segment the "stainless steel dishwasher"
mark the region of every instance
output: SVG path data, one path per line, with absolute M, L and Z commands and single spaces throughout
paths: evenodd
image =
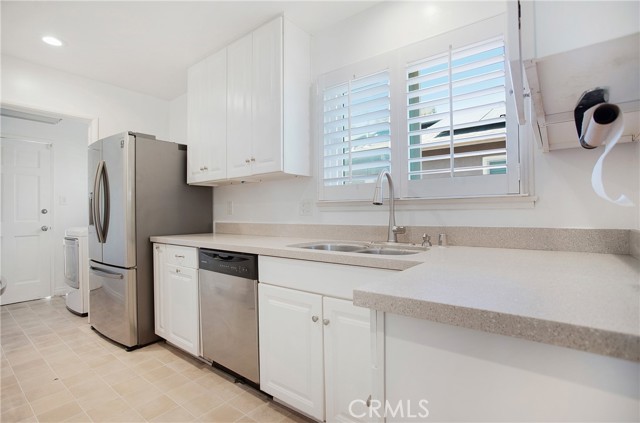
M 202 357 L 208 361 L 221 366 L 259 386 L 258 316 L 257 309 L 257 292 L 258 268 L 256 255 L 201 249 L 199 255 L 199 290 Z

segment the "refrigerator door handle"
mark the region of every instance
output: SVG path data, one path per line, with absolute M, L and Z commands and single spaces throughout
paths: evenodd
M 103 160 L 102 174 L 102 178 L 104 186 L 104 218 L 102 224 L 102 235 L 103 243 L 106 242 L 106 238 L 108 233 L 110 217 L 110 190 L 108 173 L 106 164 Z
M 100 221 L 99 210 L 101 201 L 100 198 L 100 186 L 102 171 L 104 165 L 104 161 L 100 161 L 97 168 L 96 173 L 94 180 L 93 193 L 92 214 L 96 229 L 96 233 L 99 243 L 104 243 L 102 235 L 102 229 Z
M 88 206 L 89 212 L 89 226 L 94 226 L 94 220 L 93 201 L 93 192 L 89 193 L 89 208 Z
M 95 267 L 90 267 L 91 272 L 99 276 L 111 279 L 123 279 L 123 275 L 119 273 L 114 273 L 105 271 Z

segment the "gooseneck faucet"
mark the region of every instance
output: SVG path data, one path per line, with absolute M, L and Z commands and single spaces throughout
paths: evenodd
M 382 179 L 386 176 L 389 187 L 389 216 L 388 237 L 387 242 L 397 243 L 397 233 L 404 234 L 407 229 L 403 226 L 396 226 L 395 217 L 394 186 L 391 175 L 387 170 L 382 170 L 379 175 L 376 182 L 373 200 L 374 205 L 383 205 Z

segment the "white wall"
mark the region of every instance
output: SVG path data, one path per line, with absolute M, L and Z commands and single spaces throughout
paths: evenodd
M 170 102 L 169 140 L 174 142 L 186 144 L 187 142 L 187 95 L 185 93 Z
M 160 139 L 169 139 L 169 102 L 146 95 L 50 68 L 38 65 L 8 56 L 2 56 L 1 69 L 2 103 L 44 111 L 98 120 L 98 138 L 125 131 L 133 131 L 156 135 Z M 127 66 L 124 60 L 122 66 Z
M 53 219 L 52 224 L 51 238 L 53 257 L 53 285 L 55 294 L 61 294 L 68 291 L 68 287 L 64 281 L 64 268 L 62 243 L 65 230 L 70 227 L 87 226 L 88 222 L 87 186 L 88 180 L 87 146 L 88 124 L 77 120 L 65 119 L 55 125 L 46 124 L 11 118 L 2 117 L 0 123 L 3 135 L 8 135 L 31 140 L 40 140 L 52 143 L 53 167 L 52 215 Z
M 532 209 L 503 209 L 431 210 L 425 207 L 421 210 L 400 205 L 397 214 L 398 224 L 411 225 L 488 226 L 599 228 L 638 228 L 640 223 L 640 207 L 624 208 L 606 203 L 594 194 L 590 185 L 591 169 L 603 149 L 588 151 L 580 148 L 543 153 L 534 148 L 535 192 L 539 199 Z M 423 2 L 386 2 L 314 35 L 312 39 L 312 72 L 315 77 L 326 72 L 443 32 L 503 12 L 504 2 L 445 3 Z M 237 221 L 293 223 L 367 224 L 386 225 L 388 208 L 369 205 L 336 207 L 313 207 L 313 216 L 300 216 L 299 209 L 301 200 L 317 200 L 317 179 L 313 177 L 253 184 L 235 185 L 215 188 L 214 215 L 217 221 Z M 640 143 L 618 145 L 605 164 L 606 186 L 612 197 L 622 193 L 628 194 L 637 205 L 640 201 Z M 556 8 L 544 1 L 542 11 L 536 10 L 543 22 L 554 22 L 554 26 L 546 28 L 545 38 L 539 44 L 551 52 L 549 45 L 556 30 L 564 39 L 558 45 L 564 48 L 580 47 L 581 38 L 591 25 L 580 24 L 578 31 L 559 27 L 557 14 L 580 8 L 581 3 L 561 4 Z M 585 16 L 594 17 L 600 9 L 608 19 L 614 14 L 624 15 L 630 12 L 627 3 L 622 4 L 621 9 L 615 9 L 618 5 L 601 2 L 590 2 Z M 626 17 L 619 22 L 608 20 L 598 34 L 609 37 L 628 33 L 631 23 Z M 177 121 L 184 119 L 186 107 L 172 109 Z M 564 26 L 572 26 L 572 18 L 565 14 Z M 228 202 L 233 202 L 233 215 L 227 214 Z M 614 29 L 619 23 L 623 28 Z

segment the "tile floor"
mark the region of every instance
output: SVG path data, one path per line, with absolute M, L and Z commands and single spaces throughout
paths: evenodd
M 310 422 L 303 417 L 275 403 L 257 391 L 241 384 L 235 384 L 232 378 L 162 342 L 128 353 L 92 332 L 86 318 L 77 317 L 66 310 L 62 297 L 55 298 L 9 305 L 0 307 L 1 341 L 0 400 L 1 422 L 175 422 Z

